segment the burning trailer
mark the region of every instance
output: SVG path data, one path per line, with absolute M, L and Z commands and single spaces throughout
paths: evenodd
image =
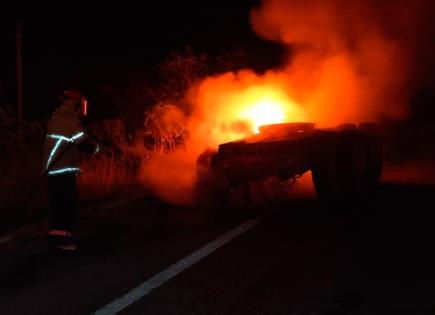
M 373 194 L 379 182 L 382 171 L 382 145 L 376 123 L 350 124 L 341 125 L 330 129 L 318 129 L 315 123 L 288 123 L 265 125 L 260 128 L 260 133 L 236 141 L 220 144 L 217 151 L 207 150 L 200 155 L 197 160 L 197 196 L 199 202 L 212 202 L 228 200 L 232 192 L 239 188 L 249 189 L 249 182 L 271 178 L 275 184 L 293 182 L 305 173 L 311 171 L 313 184 L 318 196 L 322 200 L 330 202 L 337 202 L 347 200 L 359 200 L 367 198 Z

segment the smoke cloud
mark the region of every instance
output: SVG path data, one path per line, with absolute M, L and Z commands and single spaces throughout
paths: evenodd
M 347 121 L 375 120 L 381 116 L 393 118 L 405 118 L 409 110 L 408 106 L 409 98 L 420 78 L 429 58 L 423 59 L 429 49 L 433 51 L 433 31 L 428 22 L 434 8 L 434 1 L 388 1 L 364 0 L 356 1 L 334 0 L 264 0 L 261 5 L 251 12 L 251 19 L 254 31 L 265 39 L 276 41 L 290 46 L 293 53 L 285 69 L 292 79 L 292 85 L 298 91 L 300 101 L 305 105 L 310 116 L 317 121 L 329 123 Z
M 196 157 L 208 147 L 216 148 L 217 144 L 247 136 L 252 129 L 242 118 L 243 102 L 254 89 L 278 96 L 292 106 L 290 112 L 286 117 L 287 121 L 315 121 L 321 128 L 349 122 L 356 123 L 367 121 L 376 121 L 381 118 L 404 119 L 410 114 L 409 102 L 413 92 L 425 77 L 427 68 L 433 65 L 434 42 L 435 34 L 431 17 L 435 11 L 434 1 L 379 0 L 263 0 L 260 5 L 252 10 L 250 17 L 253 30 L 264 39 L 278 42 L 288 48 L 288 60 L 279 68 L 260 75 L 247 69 L 236 73 L 231 72 L 208 78 L 191 88 L 186 97 L 194 108 L 191 116 L 186 118 L 190 136 L 187 150 L 170 156 L 153 158 L 144 171 L 144 176 L 158 195 L 170 202 L 189 203 L 193 202 L 193 189 L 196 178 Z

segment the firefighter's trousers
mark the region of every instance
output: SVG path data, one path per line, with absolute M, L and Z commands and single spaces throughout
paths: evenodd
M 77 179 L 77 173 L 67 173 L 64 174 L 48 176 L 47 181 L 50 206 L 50 230 L 64 230 L 72 233 L 75 228 L 78 218 L 78 202 Z

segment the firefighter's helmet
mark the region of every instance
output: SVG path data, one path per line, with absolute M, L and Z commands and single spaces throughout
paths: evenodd
M 68 89 L 63 91 L 61 97 L 60 97 L 63 102 L 69 101 L 73 101 L 72 102 L 76 110 L 79 111 L 82 116 L 86 116 L 87 114 L 87 100 L 85 96 L 80 91 L 73 89 Z

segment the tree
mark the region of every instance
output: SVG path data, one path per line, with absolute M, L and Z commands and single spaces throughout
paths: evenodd
M 186 99 L 186 92 L 195 85 L 208 74 L 208 56 L 205 54 L 196 55 L 190 47 L 186 47 L 183 52 L 174 51 L 169 54 L 169 57 L 158 66 L 160 79 L 158 87 L 149 89 L 148 93 L 155 102 L 157 104 L 172 104 L 178 106 L 185 114 L 189 114 L 192 108 Z

